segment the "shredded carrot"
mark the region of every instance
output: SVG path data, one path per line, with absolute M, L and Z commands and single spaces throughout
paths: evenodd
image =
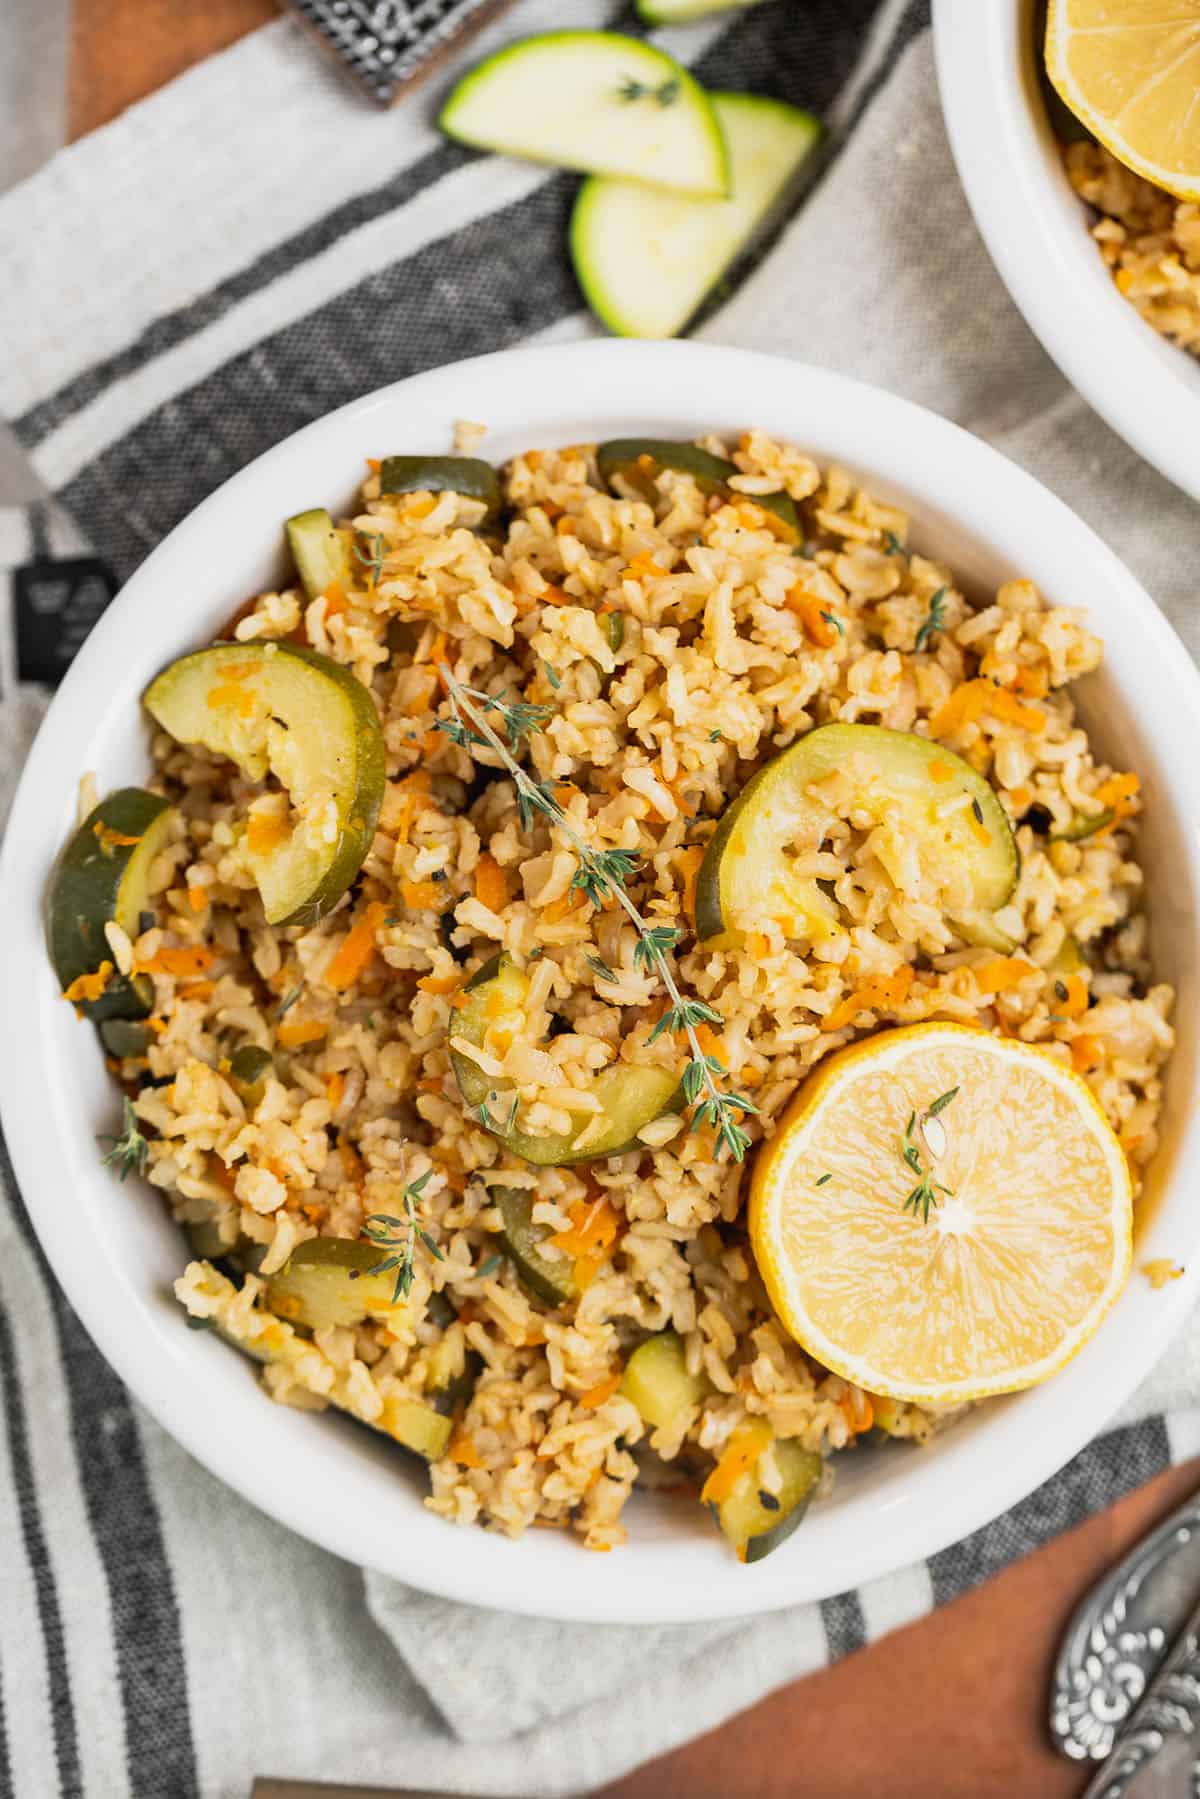
M 337 1147 L 341 1157 L 347 1180 L 352 1184 L 357 1186 L 362 1184 L 365 1174 L 365 1165 L 355 1149 L 343 1132 L 338 1133 Z
M 1088 1008 L 1089 997 L 1087 985 L 1079 974 L 1068 976 L 1064 984 L 1066 991 L 1066 998 L 1060 998 L 1056 992 L 1054 1008 L 1056 1012 L 1069 1017 L 1077 1017 L 1083 1014 Z
M 487 852 L 480 856 L 475 873 L 475 894 L 480 903 L 495 913 L 499 913 L 507 903 L 508 893 L 506 876 L 496 860 Z
M 344 1096 L 345 1088 L 345 1078 L 341 1072 L 335 1072 L 326 1077 L 325 1082 L 326 1093 L 331 1107 L 336 1110 Z
M 767 515 L 764 510 L 749 500 L 741 500 L 733 507 L 735 515 L 742 524 L 751 529 L 759 529 L 766 523 Z
M 1082 1033 L 1072 1039 L 1070 1045 L 1072 1065 L 1077 1072 L 1086 1072 L 1098 1066 L 1104 1060 L 1104 1045 L 1095 1035 Z
M 188 982 L 180 987 L 178 996 L 181 1000 L 194 1001 L 204 1001 L 211 998 L 214 988 L 214 982 L 204 979 L 199 979 Z
M 1044 698 L 1049 690 L 1049 681 L 1047 673 L 1044 668 L 1026 665 L 1019 668 L 1012 684 L 1014 690 L 1026 697 L 1036 699 Z
M 385 907 L 379 902 L 371 902 L 353 925 L 337 951 L 325 972 L 325 983 L 339 991 L 349 987 L 362 975 L 375 953 L 377 932 L 385 916 Z
M 938 783 L 943 783 L 953 778 L 954 771 L 950 765 L 935 758 L 928 765 L 928 772 L 932 780 Z
M 824 1031 L 839 1030 L 850 1024 L 861 1012 L 899 1007 L 907 997 L 913 982 L 913 969 L 905 963 L 888 975 L 874 977 L 861 985 L 837 1004 L 821 1023 Z
M 277 814 L 252 813 L 248 819 L 246 837 L 247 848 L 253 855 L 268 855 L 289 833 L 287 819 Z
M 95 1001 L 103 994 L 114 971 L 113 962 L 104 959 L 97 970 L 77 976 L 63 992 L 63 997 L 74 1004 Z
M 743 1088 L 753 1089 L 761 1085 L 765 1077 L 765 1069 L 754 1065 L 750 1065 L 740 1070 L 737 1078 Z
M 838 615 L 828 602 L 806 591 L 801 583 L 797 583 L 789 592 L 785 601 L 786 606 L 800 618 L 806 635 L 814 645 L 824 648 L 832 647 L 838 643 L 841 633 L 834 621 Z
M 340 585 L 334 581 L 323 592 L 324 606 L 324 614 L 326 619 L 336 616 L 348 609 L 348 599 Z
M 447 1446 L 446 1457 L 460 1466 L 473 1469 L 482 1468 L 484 1464 L 471 1438 L 460 1424 L 453 1434 Z
M 586 896 L 580 888 L 572 888 L 564 895 L 548 904 L 543 911 L 543 916 L 547 923 L 558 923 L 586 903 Z
M 110 857 L 116 848 L 133 846 L 141 841 L 140 836 L 121 833 L 97 820 L 92 828 L 103 854 Z
M 626 569 L 626 575 L 638 579 L 647 579 L 662 578 L 671 572 L 669 567 L 665 568 L 658 563 L 651 552 L 639 552 L 629 562 Z
M 839 1408 L 852 1432 L 860 1434 L 870 1429 L 874 1421 L 874 1408 L 870 1396 L 858 1388 L 851 1387 L 841 1399 Z
M 206 889 L 198 886 L 193 886 L 187 889 L 189 905 L 194 913 L 201 913 L 206 909 L 209 903 L 209 897 Z
M 318 1041 L 327 1034 L 328 1025 L 315 1019 L 296 1018 L 288 1017 L 281 1021 L 277 1028 L 276 1034 L 278 1042 L 285 1048 L 296 1048 Z
M 434 510 L 438 503 L 437 497 L 431 492 L 414 492 L 407 499 L 405 509 L 409 516 L 419 521 L 429 516 Z
M 602 1193 L 598 1198 L 575 1201 L 569 1209 L 570 1227 L 551 1236 L 548 1241 L 571 1257 L 584 1257 L 595 1251 L 607 1251 L 616 1240 L 619 1229 L 619 1220 L 606 1195 Z
M 1015 957 L 998 957 L 971 969 L 979 992 L 988 995 L 995 995 L 1006 991 L 1016 986 L 1029 975 L 1037 972 L 1035 966 L 1023 958 Z
M 990 845 L 992 841 L 992 835 L 985 826 L 978 822 L 972 814 L 971 821 L 971 828 L 978 841 L 985 847 Z
M 414 910 L 435 909 L 439 908 L 440 894 L 439 884 L 431 881 L 417 882 L 401 880 L 401 892 L 405 905 Z
M 1140 791 L 1140 779 L 1134 772 L 1114 774 L 1104 781 L 1096 790 L 1095 797 L 1103 806 L 1114 806 L 1123 800 L 1131 798 Z
M 555 534 L 560 537 L 577 537 L 579 533 L 577 520 L 568 515 L 558 519 L 555 524 Z
M 985 679 L 977 678 L 963 683 L 952 692 L 931 720 L 931 732 L 936 738 L 953 733 L 966 724 L 977 720 L 986 713 L 997 719 L 1026 729 L 1035 734 L 1042 732 L 1046 724 L 1046 715 L 1036 708 L 1025 706 L 1013 694 Z
M 177 977 L 200 976 L 214 963 L 215 953 L 204 945 L 189 946 L 160 948 L 155 955 L 143 962 L 135 963 L 134 973 L 160 973 Z
M 704 859 L 705 851 L 702 846 L 694 846 L 677 852 L 676 862 L 684 880 L 683 897 L 683 910 L 688 918 L 695 922 L 696 886 L 699 871 Z
M 236 679 L 227 679 L 209 690 L 207 697 L 207 704 L 210 709 L 227 709 L 236 711 L 239 717 L 248 718 L 253 714 L 255 707 L 255 698 L 253 692 L 239 685 Z M 233 671 L 228 670 L 227 674 L 232 677 Z
M 695 1026 L 695 1034 L 704 1055 L 722 1061 L 722 1045 L 719 1037 L 709 1024 L 702 1021 Z
M 367 465 L 372 472 L 376 474 L 380 472 L 382 464 L 380 459 L 368 457 L 364 460 L 366 460 Z
M 621 1380 L 621 1371 L 618 1369 L 606 1378 L 580 1395 L 579 1400 L 581 1405 L 594 1409 L 605 1403 L 616 1392 Z
M 748 936 L 746 942 L 747 954 L 754 960 L 762 960 L 770 953 L 771 941 L 768 935 L 758 932 L 751 932 Z
M 1029 809 L 1033 801 L 1033 791 L 1024 785 L 1010 790 L 1008 797 L 1014 812 L 1018 815 L 1022 814 Z
M 771 1429 L 765 1419 L 751 1419 L 733 1432 L 723 1453 L 708 1477 L 701 1491 L 701 1501 L 706 1504 L 721 1504 L 728 1498 L 743 1475 L 755 1466 L 771 1440 Z
M 532 449 L 525 452 L 524 458 L 528 467 L 532 470 L 537 470 L 541 465 L 544 459 L 544 452 L 537 449 Z
M 573 1270 L 573 1281 L 577 1292 L 582 1293 L 593 1283 L 603 1264 L 604 1257 L 599 1254 L 575 1258 Z
M 437 995 L 444 995 L 454 992 L 459 985 L 459 979 L 458 975 L 436 976 L 431 974 L 419 978 L 416 984 L 419 990 Z M 440 1077 L 436 1084 L 440 1087 Z

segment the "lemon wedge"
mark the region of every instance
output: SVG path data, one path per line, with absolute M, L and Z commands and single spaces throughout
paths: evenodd
M 781 1322 L 801 1346 L 827 1367 L 869 1391 L 930 1405 L 953 1404 L 1034 1385 L 1060 1370 L 1094 1332 L 1128 1278 L 1132 1249 L 1132 1189 L 1125 1155 L 1088 1085 L 1048 1051 L 959 1025 L 934 1023 L 878 1033 L 826 1060 L 808 1079 L 756 1161 L 750 1203 L 750 1232 L 757 1262 Z
M 1200 86 L 1200 0 L 1058 0 L 1049 0 L 1045 57 L 1048 76 L 1066 104 L 1117 159 L 1150 181 L 1184 200 L 1200 199 L 1200 109 L 1195 102 Z

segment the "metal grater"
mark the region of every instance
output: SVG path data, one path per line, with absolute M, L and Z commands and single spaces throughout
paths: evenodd
M 284 0 L 293 12 L 341 62 L 362 88 L 380 105 L 390 105 L 404 84 L 427 73 L 448 53 L 506 5 L 509 0 Z

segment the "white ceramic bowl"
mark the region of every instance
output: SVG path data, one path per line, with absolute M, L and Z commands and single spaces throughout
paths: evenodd
M 1159 1356 L 1200 1282 L 1200 1144 L 1195 1027 L 1196 931 L 1200 890 L 1200 765 L 1193 751 L 1200 682 L 1185 652 L 1144 592 L 1096 536 L 1032 478 L 962 431 L 917 407 L 821 369 L 702 345 L 600 343 L 504 353 L 426 374 L 354 403 L 271 450 L 206 500 L 145 562 L 93 632 L 60 690 L 33 751 L 10 822 L 2 860 L 4 1003 L 0 1034 L 0 1102 L 21 1187 L 52 1265 L 97 1344 L 148 1409 L 202 1462 L 268 1513 L 332 1551 L 426 1589 L 489 1606 L 581 1619 L 647 1621 L 743 1615 L 833 1594 L 946 1546 L 1028 1494 L 1097 1431 Z M 1111 651 L 1106 674 L 1088 679 L 1088 718 L 1117 763 L 1141 771 L 1149 804 L 1145 844 L 1159 970 L 1180 986 L 1179 1048 L 1171 1069 L 1164 1141 L 1138 1254 L 1176 1255 L 1189 1272 L 1160 1293 L 1136 1275 L 1095 1339 L 1056 1381 L 979 1410 L 924 1453 L 900 1449 L 847 1456 L 830 1497 L 816 1505 L 794 1540 L 766 1563 L 745 1569 L 726 1551 L 698 1504 L 638 1497 L 629 1508 L 630 1545 L 607 1557 L 589 1555 L 568 1535 L 532 1530 L 519 1544 L 446 1524 L 421 1507 L 418 1482 L 391 1446 L 341 1418 L 288 1411 L 265 1398 L 248 1363 L 212 1336 L 188 1331 L 168 1289 L 185 1256 L 158 1195 L 134 1182 L 121 1187 L 100 1164 L 94 1134 L 111 1127 L 117 1104 L 93 1037 L 60 999 L 43 948 L 39 909 L 48 868 L 72 821 L 78 776 L 94 769 L 102 789 L 143 778 L 148 763 L 138 695 L 164 662 L 210 635 L 244 597 L 279 577 L 281 520 L 307 505 L 348 501 L 366 456 L 406 449 L 447 450 L 457 417 L 489 421 L 485 452 L 498 462 L 523 447 L 638 433 L 677 437 L 757 425 L 849 466 L 912 513 L 916 541 L 983 593 L 1014 574 L 1030 575 L 1053 602 L 1084 604 Z
M 974 217 L 1003 281 L 1044 348 L 1096 412 L 1152 465 L 1192 496 L 1200 499 L 1200 362 L 1162 337 L 1120 295 L 1088 229 L 1087 211 L 1070 186 L 1046 112 L 1039 79 L 1034 0 L 934 0 L 935 47 L 942 105 L 956 162 Z

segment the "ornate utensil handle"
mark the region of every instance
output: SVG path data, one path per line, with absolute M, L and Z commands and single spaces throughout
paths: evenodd
M 1074 1614 L 1059 1654 L 1051 1697 L 1050 1732 L 1058 1750 L 1074 1760 L 1107 1759 L 1167 1656 L 1168 1646 L 1184 1632 L 1200 1591 L 1200 1498 L 1198 1494 L 1171 1515 L 1094 1588 Z

